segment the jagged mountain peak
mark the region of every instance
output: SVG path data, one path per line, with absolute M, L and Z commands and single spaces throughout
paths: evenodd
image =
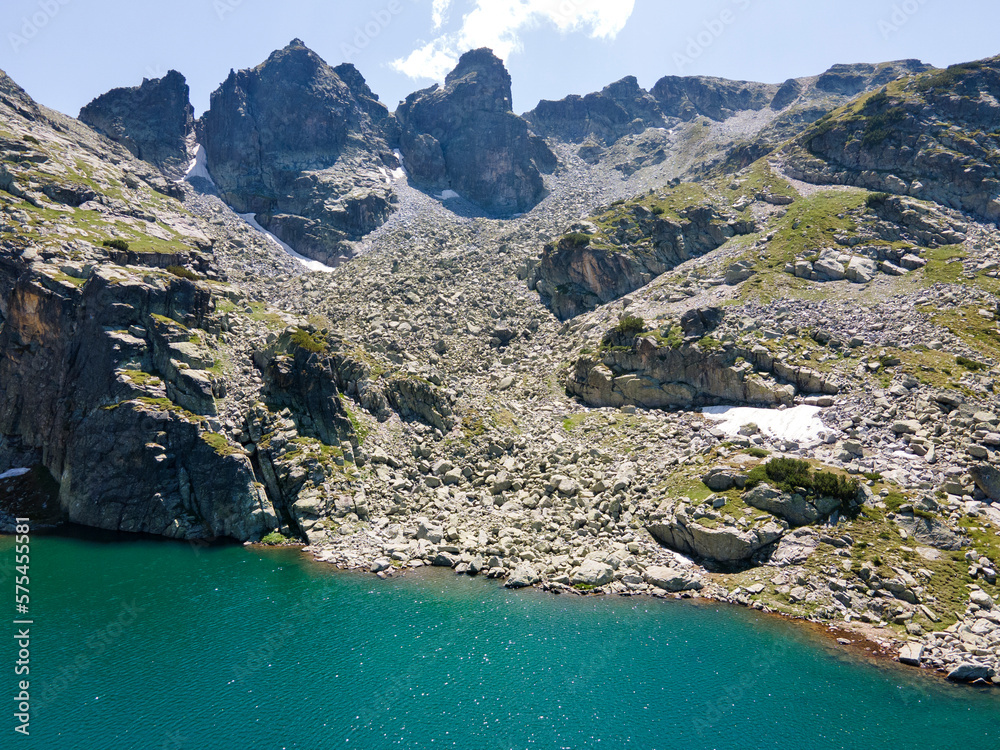
M 411 177 L 419 186 L 434 189 L 450 189 L 489 211 L 504 214 L 527 210 L 546 194 L 540 172 L 554 168 L 555 157 L 544 143 L 530 132 L 525 120 L 513 113 L 511 107 L 511 78 L 501 60 L 485 47 L 464 53 L 455 68 L 447 77 L 444 87 L 436 85 L 410 94 L 397 109 L 395 115 L 401 129 L 400 145 Z
M 461 55 L 454 69 L 445 76 L 445 86 L 472 74 L 480 75 L 506 82 L 508 88 L 511 83 L 511 78 L 503 62 L 490 48 L 484 47 L 470 50 Z
M 351 254 L 351 243 L 382 223 L 390 212 L 393 192 L 379 169 L 397 164 L 389 142 L 395 133 L 393 121 L 353 65 L 334 69 L 297 39 L 273 53 L 257 67 L 233 72 L 211 96 L 211 105 L 199 123 L 201 141 L 206 150 L 207 166 L 224 198 L 241 213 L 255 213 L 258 221 L 300 252 L 330 265 Z
M 194 129 L 193 110 L 189 98 L 189 89 L 185 77 L 175 70 L 170 70 L 165 76 L 153 79 L 144 78 L 139 86 L 115 88 L 94 99 L 80 110 L 79 119 L 102 134 L 123 145 L 134 155 L 158 167 L 173 179 L 182 176 L 189 160 L 187 144 Z

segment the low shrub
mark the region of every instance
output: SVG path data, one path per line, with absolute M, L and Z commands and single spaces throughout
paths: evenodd
M 127 251 L 129 248 L 129 244 L 127 241 L 117 238 L 102 241 L 102 246 L 115 249 L 122 251 Z
M 291 337 L 291 341 L 294 345 L 311 352 L 318 353 L 322 353 L 327 351 L 329 347 L 326 341 L 320 333 L 312 333 L 302 328 L 297 328 Z
M 201 277 L 193 271 L 184 267 L 176 265 L 171 265 L 164 270 L 178 277 L 193 280 L 197 280 Z
M 884 192 L 875 192 L 867 195 L 865 201 L 868 208 L 876 208 L 883 205 L 889 197 L 889 194 Z
M 754 468 L 749 472 L 746 488 L 750 489 L 765 481 L 784 492 L 795 492 L 819 496 L 836 498 L 846 505 L 855 500 L 859 486 L 857 481 L 844 476 L 824 471 L 814 471 L 806 460 L 788 458 L 775 458 Z
M 574 232 L 566 234 L 562 240 L 572 246 L 579 247 L 584 247 L 588 245 L 591 239 L 591 235 L 583 232 Z
M 956 363 L 968 370 L 973 371 L 988 370 L 989 366 L 983 363 L 965 357 L 959 354 L 956 358 Z

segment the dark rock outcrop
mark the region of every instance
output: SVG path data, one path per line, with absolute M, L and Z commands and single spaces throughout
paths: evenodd
M 171 69 L 162 79 L 144 79 L 140 86 L 116 88 L 96 98 L 80 110 L 79 120 L 124 146 L 137 157 L 158 167 L 173 180 L 182 177 L 189 161 L 188 140 L 194 131 L 193 110 L 189 101 L 189 89 L 183 75 Z
M 605 87 L 602 91 L 581 96 L 572 95 L 557 101 L 543 100 L 532 110 L 523 115 L 537 134 L 547 137 L 551 136 L 568 142 L 584 142 L 590 135 L 605 145 L 611 145 L 624 135 L 640 133 L 650 127 L 665 127 L 667 122 L 657 100 L 640 86 L 634 76 L 628 76 Z
M 25 444 L 43 448 L 43 463 L 59 484 L 59 504 L 69 521 L 106 529 L 147 532 L 182 538 L 229 537 L 251 540 L 276 527 L 272 505 L 256 483 L 248 458 L 238 451 L 220 453 L 205 437 L 203 418 L 179 405 L 177 394 L 200 395 L 212 402 L 212 382 L 201 373 L 196 381 L 207 386 L 207 394 L 189 390 L 197 371 L 174 365 L 174 381 L 154 376 L 160 343 L 132 334 L 149 330 L 156 321 L 178 318 L 194 325 L 205 325 L 211 308 L 211 294 L 180 278 L 170 282 L 126 278 L 112 270 L 96 269 L 82 286 L 53 279 L 38 269 L 25 269 L 7 296 L 5 321 L 0 330 L 0 349 L 7 354 L 0 362 L 0 433 L 20 436 Z
M 546 194 L 540 172 L 554 169 L 555 157 L 541 139 L 530 132 L 526 122 L 511 111 L 511 79 L 501 60 L 488 49 L 483 48 L 463 54 L 455 69 L 447 75 L 443 88 L 437 85 L 410 94 L 394 113 L 401 129 L 400 145 L 408 173 L 415 184 L 428 189 L 452 189 L 470 201 L 492 212 L 503 214 L 524 211 L 535 205 Z
M 659 103 L 664 114 L 684 120 L 690 120 L 700 115 L 715 120 L 724 120 L 741 110 L 759 110 L 769 106 L 779 87 L 775 85 L 702 76 L 690 77 L 666 76 L 656 82 L 650 92 Z
M 856 96 L 864 91 L 884 85 L 900 77 L 929 70 L 931 66 L 914 59 L 896 61 L 876 64 L 862 63 L 834 65 L 818 77 L 815 86 L 819 91 L 850 97 Z
M 396 200 L 388 170 L 399 165 L 384 134 L 393 132 L 393 121 L 353 66 L 343 65 L 335 70 L 297 39 L 255 68 L 232 72 L 212 95 L 210 108 L 199 123 L 200 139 L 206 150 L 207 165 L 224 199 L 240 213 L 254 213 L 259 223 L 303 254 L 329 264 L 352 254 L 352 243 L 386 221 Z
M 996 502 L 1000 501 L 1000 469 L 985 463 L 973 465 L 970 469 L 969 472 L 976 485 L 991 501 Z

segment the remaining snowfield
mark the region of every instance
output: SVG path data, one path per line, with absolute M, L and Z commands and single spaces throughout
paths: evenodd
M 801 405 L 785 409 L 721 406 L 706 407 L 701 410 L 707 418 L 718 421 L 717 427 L 733 438 L 744 425 L 752 423 L 757 425 L 761 433 L 776 439 L 798 442 L 802 447 L 819 443 L 826 428 L 817 415 L 822 409 L 816 406 Z

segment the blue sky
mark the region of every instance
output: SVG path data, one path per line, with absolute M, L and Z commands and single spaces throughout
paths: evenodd
M 171 0 L 167 4 L 130 0 L 4 0 L 0 9 L 0 66 L 41 103 L 72 115 L 92 98 L 115 86 L 136 85 L 145 77 L 158 77 L 173 67 L 187 76 L 197 114 L 208 107 L 209 96 L 231 69 L 255 65 L 297 36 L 331 64 L 352 61 L 391 110 L 410 91 L 429 85 L 469 46 L 491 46 L 504 57 L 513 79 L 514 109 L 522 113 L 540 100 L 596 90 L 630 73 L 647 89 L 662 75 L 712 75 L 770 82 L 821 72 L 834 63 L 917 58 L 938 66 L 1000 54 L 1000 4 L 992 0 L 548 0 L 283 0 Z

